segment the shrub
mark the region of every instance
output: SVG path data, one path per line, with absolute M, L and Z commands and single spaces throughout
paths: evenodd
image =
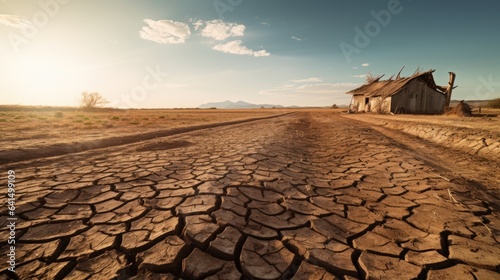
M 365 80 L 367 84 L 372 83 L 377 81 L 381 79 L 383 75 L 375 76 L 370 72 L 369 73 L 365 75 Z
M 61 112 L 55 112 L 54 117 L 61 118 L 63 117 L 63 113 Z
M 371 110 L 379 114 L 384 114 L 389 113 L 390 106 L 388 102 L 387 97 L 379 97 L 375 100 L 374 104 L 374 108 Z

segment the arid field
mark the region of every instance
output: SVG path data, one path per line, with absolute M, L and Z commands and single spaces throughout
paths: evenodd
M 0 279 L 171 279 L 497 279 L 500 275 L 500 118 L 492 115 L 483 117 L 347 114 L 338 109 L 174 110 L 118 110 L 82 111 L 52 110 L 0 110 L 1 170 L 15 171 L 15 217 L 16 259 L 15 272 L 8 271 L 9 263 L 2 263 Z M 0 234 L 0 254 L 8 255 L 8 221 L 3 219 Z M 8 173 L 1 175 L 1 185 L 7 186 Z M 0 193 L 5 198 L 8 192 L 5 186 Z
M 17 110 L 13 109 L 5 110 L 0 110 L 0 130 L 2 134 L 1 143 L 2 150 L 20 148 L 44 147 L 49 144 L 58 144 L 77 143 L 85 141 L 128 135 L 132 135 L 161 130 L 165 130 L 182 127 L 217 123 L 269 116 L 288 111 L 281 109 L 235 110 L 213 110 L 209 109 L 191 110 L 132 110 L 98 109 L 94 111 L 88 111 L 77 109 L 61 109 Z

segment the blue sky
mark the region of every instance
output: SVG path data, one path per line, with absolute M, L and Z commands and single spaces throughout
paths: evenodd
M 446 1 L 402 0 L 366 1 L 232 0 L 172 0 L 166 1 L 98 0 L 46 0 L 34 1 L 0 0 L 0 45 L 1 53 L 0 104 L 77 106 L 82 91 L 101 92 L 114 107 L 151 108 L 194 107 L 206 102 L 227 100 L 286 105 L 317 106 L 349 103 L 350 96 L 344 93 L 362 84 L 366 73 L 392 75 L 405 66 L 402 75 L 411 75 L 418 66 L 423 70 L 436 69 L 435 78 L 438 84 L 447 85 L 449 71 L 457 72 L 456 88 L 452 99 L 488 99 L 500 97 L 500 16 L 500 2 L 491 0 L 479 1 Z

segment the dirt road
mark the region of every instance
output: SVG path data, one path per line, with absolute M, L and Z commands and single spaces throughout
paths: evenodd
M 40 279 L 86 279 L 91 276 L 101 279 L 263 279 L 500 279 L 500 222 L 498 196 L 499 169 L 485 161 L 461 156 L 417 139 L 326 112 L 300 112 L 280 117 L 194 131 L 117 147 L 112 147 L 0 167 L 3 173 L 2 186 L 6 186 L 7 170 L 12 169 L 16 175 L 15 273 L 9 272 L 7 238 L 9 234 L 6 217 L 1 219 L 1 278 Z M 6 198 L 7 187 L 3 187 L 0 193 Z M 459 160 L 464 163 L 452 166 Z

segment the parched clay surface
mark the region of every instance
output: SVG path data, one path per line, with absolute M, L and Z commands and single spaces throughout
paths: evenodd
M 443 176 L 446 172 L 416 155 L 414 150 L 395 144 L 395 140 L 363 123 L 326 112 L 300 112 L 275 118 L 212 128 L 120 146 L 2 166 L 1 170 L 16 170 L 17 225 L 16 230 L 16 273 L 7 272 L 7 262 L 1 262 L 1 279 L 221 279 L 500 279 L 499 212 L 494 198 L 484 200 L 498 185 L 478 189 L 475 179 L 457 180 Z M 8 253 L 6 219 L 2 219 L 0 256 Z M 0 193 L 5 198 L 6 187 Z

